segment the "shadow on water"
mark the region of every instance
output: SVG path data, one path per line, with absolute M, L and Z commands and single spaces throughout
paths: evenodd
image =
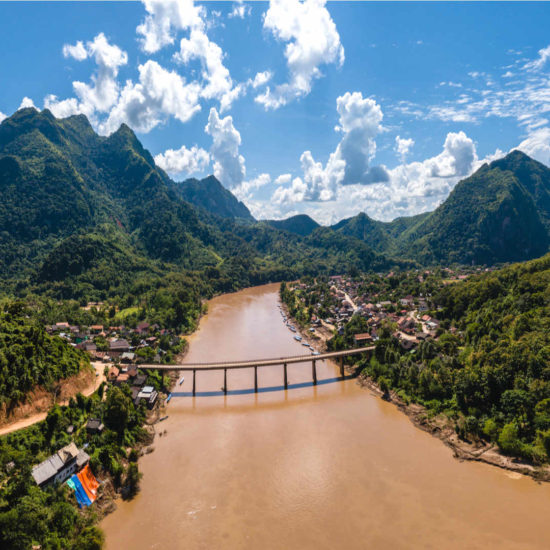
M 203 397 L 242 395 L 252 394 L 256 393 L 254 388 L 242 389 L 228 390 L 226 395 L 222 389 L 215 391 L 196 391 L 195 397 Z M 316 386 L 332 384 L 356 378 L 355 374 L 338 377 L 318 380 Z M 284 385 L 274 386 L 258 387 L 257 393 L 265 393 L 285 391 Z M 288 384 L 287 390 L 299 389 L 301 388 L 314 387 L 315 385 L 313 381 L 300 383 Z M 172 391 L 172 398 L 181 397 L 193 397 L 192 391 L 186 392 L 182 392 Z

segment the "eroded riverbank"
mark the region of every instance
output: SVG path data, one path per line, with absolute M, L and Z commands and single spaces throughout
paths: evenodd
M 339 381 L 336 364 L 318 364 L 319 386 L 311 386 L 311 365 L 289 367 L 289 391 L 282 390 L 282 373 L 279 367 L 260 369 L 260 393 L 239 392 L 222 395 L 223 373 L 198 373 L 197 390 L 208 395 L 188 396 L 190 380 L 174 390 L 163 427 L 169 433 L 155 441 L 155 452 L 140 459 L 140 468 L 144 474 L 141 493 L 132 501 L 119 503 L 119 509 L 102 522 L 109 548 L 368 548 L 486 548 L 548 548 L 550 540 L 546 527 L 550 503 L 550 489 L 523 476 L 514 480 L 509 473 L 478 463 L 455 461 L 450 450 L 425 432 L 419 430 L 393 405 L 370 395 L 353 380 Z M 190 337 L 190 349 L 185 361 L 206 361 L 291 355 L 302 349 L 282 321 L 277 305 L 277 285 L 268 285 L 213 299 L 197 333 Z M 253 389 L 253 371 L 242 370 L 228 378 L 229 391 Z

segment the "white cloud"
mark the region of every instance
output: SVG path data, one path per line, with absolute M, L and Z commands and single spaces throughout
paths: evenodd
M 26 96 L 22 99 L 21 105 L 18 108 L 18 110 L 26 108 L 33 108 L 37 109 L 32 99 Z
M 7 115 L 6 115 L 2 112 L 0 110 L 0 123 L 7 118 Z
M 274 182 L 277 185 L 284 185 L 290 183 L 292 176 L 291 174 L 287 173 L 288 174 L 283 174 L 277 177 Z
M 321 77 L 320 65 L 336 63 L 340 65 L 344 63 L 344 50 L 335 24 L 325 6 L 325 0 L 271 0 L 269 8 L 264 17 L 264 28 L 272 32 L 275 38 L 286 43 L 285 56 L 290 75 L 290 82 L 276 86 L 273 90 L 269 88 L 255 99 L 267 109 L 276 109 L 292 100 L 310 94 L 313 79 Z
M 264 85 L 271 79 L 273 75 L 271 71 L 262 71 L 264 72 L 259 72 L 255 75 L 254 79 L 249 81 L 249 85 L 250 85 L 255 89 Z
M 148 60 L 145 64 L 138 66 L 139 79 L 138 83 L 128 80 L 121 92 L 119 100 L 111 111 L 107 120 L 100 125 L 100 132 L 109 133 L 117 129 L 120 124 L 124 122 L 138 132 L 147 132 L 171 116 L 184 123 L 191 119 L 201 108 L 199 103 L 200 85 L 194 82 L 188 83 L 177 73 L 166 69 L 159 65 L 156 61 Z
M 218 112 L 215 108 L 211 108 L 205 130 L 212 138 L 212 145 L 210 151 L 211 156 L 214 162 L 214 175 L 226 186 L 230 188 L 236 188 L 244 181 L 246 173 L 245 162 L 243 156 L 239 154 L 239 149 L 241 142 L 241 138 L 240 133 L 234 128 L 232 117 L 228 116 L 220 118 Z
M 74 45 L 65 44 L 62 51 L 65 58 L 71 57 L 77 60 L 77 61 L 81 61 L 85 60 L 88 56 L 88 52 L 84 45 L 82 41 L 76 41 L 78 42 Z
M 525 139 L 519 144 L 517 148 L 538 161 L 541 162 L 550 167 L 550 127 L 545 127 L 543 128 L 539 128 L 534 131 Z
M 141 35 L 140 44 L 142 49 L 148 53 L 154 53 L 166 46 L 175 43 L 175 31 L 197 28 L 201 30 L 204 26 L 203 17 L 205 13 L 203 8 L 194 4 L 193 0 L 143 0 L 147 15 L 145 19 L 136 29 L 137 33 Z
M 163 153 L 159 154 L 154 157 L 155 163 L 173 177 L 180 176 L 188 176 L 195 173 L 202 172 L 207 168 L 210 162 L 210 156 L 208 152 L 201 148 L 193 146 L 189 149 L 184 146 L 177 150 L 169 149 Z
M 271 179 L 270 175 L 266 173 L 263 173 L 251 180 L 243 181 L 239 186 L 232 189 L 233 194 L 241 201 L 245 201 L 253 200 L 252 192 L 271 183 Z
M 192 59 L 199 59 L 203 67 L 202 76 L 206 83 L 201 92 L 201 96 L 207 99 L 218 99 L 220 103 L 220 109 L 222 113 L 229 108 L 234 100 L 238 98 L 246 89 L 242 84 L 234 87 L 229 70 L 223 65 L 223 51 L 219 46 L 210 40 L 203 30 L 192 29 L 189 38 L 182 39 L 180 43 L 180 51 L 174 55 L 174 58 L 184 64 L 188 64 Z
M 244 19 L 246 15 L 250 15 L 251 11 L 251 6 L 244 3 L 243 0 L 238 0 L 233 3 L 233 8 L 229 15 L 229 18 L 239 18 Z
M 334 200 L 339 185 L 368 184 L 389 179 L 384 167 L 371 167 L 370 164 L 376 152 L 375 136 L 382 131 L 381 123 L 383 116 L 380 106 L 372 99 L 363 97 L 360 92 L 347 93 L 337 98 L 336 106 L 339 117 L 339 124 L 335 129 L 343 134 L 334 152 L 330 154 L 325 166 L 320 162 L 316 162 L 310 151 L 304 151 L 300 158 L 304 178 L 296 178 L 289 189 L 280 188 L 275 191 L 274 198 L 277 202 L 283 202 L 308 200 L 313 201 L 327 201 Z
M 525 64 L 523 68 L 529 71 L 538 71 L 542 69 L 546 63 L 550 58 L 550 45 L 538 51 L 538 58 L 529 62 Z
M 48 95 L 44 101 L 44 106 L 52 111 L 55 116 L 64 117 L 74 114 L 83 113 L 94 122 L 96 113 L 106 113 L 116 104 L 120 91 L 117 78 L 120 67 L 126 65 L 128 61 L 127 53 L 114 44 L 110 44 L 103 33 L 99 33 L 92 41 L 88 41 L 85 46 L 80 40 L 75 46 L 65 44 L 63 48 L 64 57 L 72 57 L 77 60 L 81 61 L 87 58 L 93 58 L 97 66 L 97 71 L 91 78 L 92 83 L 88 84 L 78 81 L 73 82 L 73 88 L 77 97 L 60 100 L 53 94 Z
M 401 162 L 404 162 L 408 154 L 415 143 L 412 138 L 402 138 L 398 135 L 395 139 L 395 150 L 400 158 Z

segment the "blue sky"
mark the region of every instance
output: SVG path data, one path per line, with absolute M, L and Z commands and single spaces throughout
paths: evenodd
M 84 112 L 99 133 L 109 134 L 125 121 L 175 180 L 215 173 L 260 218 L 283 217 L 304 211 L 325 224 L 364 211 L 375 218 L 387 220 L 432 209 L 448 196 L 455 184 L 483 164 L 517 147 L 550 165 L 550 5 L 543 3 L 386 3 L 280 0 L 249 3 L 145 0 L 141 2 L 0 2 L 0 114 L 1 119 L 23 106 L 49 107 L 58 117 Z

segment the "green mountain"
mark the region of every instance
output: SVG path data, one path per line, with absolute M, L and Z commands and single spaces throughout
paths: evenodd
M 191 178 L 182 182 L 176 183 L 176 188 L 182 198 L 186 201 L 207 211 L 224 218 L 236 218 L 251 221 L 255 220 L 246 206 L 240 201 L 213 176 L 210 176 L 201 180 Z
M 379 269 L 395 263 L 376 253 L 366 244 L 352 237 L 339 235 L 330 230 L 302 231 L 303 235 L 281 230 L 264 223 L 255 223 L 249 211 L 214 178 L 175 183 L 157 165 L 126 124 L 108 137 L 98 136 L 83 115 L 57 119 L 47 110 L 40 112 L 32 108 L 19 110 L 0 125 L 0 279 L 17 291 L 47 292 L 61 298 L 75 297 L 80 300 L 110 296 L 142 295 L 147 289 L 188 285 L 201 295 L 307 274 L 343 272 L 349 269 Z
M 483 166 L 471 176 L 458 183 L 449 196 L 435 211 L 411 217 L 399 218 L 389 223 L 373 220 L 363 213 L 340 222 L 332 227 L 338 232 L 364 240 L 376 251 L 414 260 L 424 264 L 436 263 L 491 264 L 502 262 L 520 261 L 538 257 L 547 252 L 550 244 L 550 169 L 519 151 L 513 151 L 504 158 Z
M 275 228 L 280 230 L 289 232 L 298 235 L 305 236 L 309 235 L 320 226 L 317 222 L 307 215 L 303 214 L 299 214 L 282 220 L 268 220 L 266 223 Z
M 485 264 L 525 260 L 541 256 L 547 251 L 550 243 L 550 236 L 548 223 L 549 217 L 550 170 L 519 151 L 514 151 L 502 159 L 483 166 L 471 176 L 458 183 L 444 203 L 428 216 L 408 229 L 398 237 L 400 252 L 410 251 L 411 256 L 423 262 L 449 263 L 453 262 Z

